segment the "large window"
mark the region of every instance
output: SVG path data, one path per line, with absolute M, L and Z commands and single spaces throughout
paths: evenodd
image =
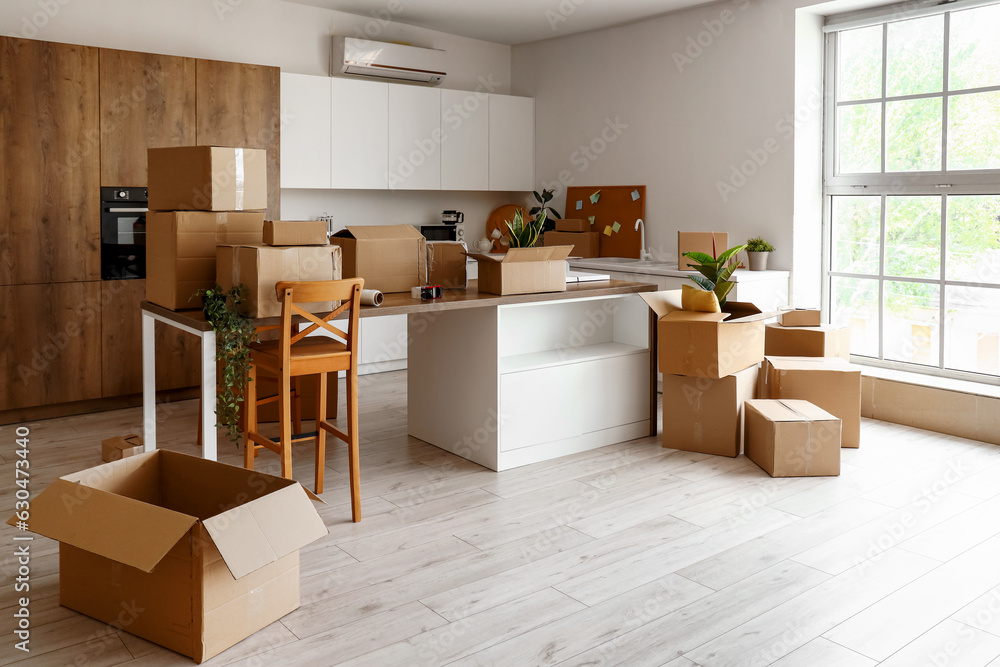
M 881 17 L 829 21 L 827 49 L 827 100 L 825 187 L 826 210 L 824 303 L 834 323 L 850 325 L 852 353 L 877 363 L 996 382 L 1000 373 L 1000 6 L 957 0 L 946 13 L 911 4 L 884 13 Z

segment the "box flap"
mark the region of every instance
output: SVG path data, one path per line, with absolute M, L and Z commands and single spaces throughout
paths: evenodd
M 838 419 L 836 417 L 806 400 L 790 399 L 758 399 L 749 402 L 755 410 L 772 422 L 793 422 L 828 421 Z
M 723 312 L 728 314 L 727 323 L 736 321 L 743 322 L 751 322 L 771 319 L 777 316 L 777 311 L 767 312 L 762 312 L 754 303 L 745 302 L 727 301 L 722 308 Z
M 238 579 L 297 550 L 328 533 L 324 523 L 312 505 L 302 486 L 296 483 L 287 487 L 208 519 L 203 522 L 234 578 Z
M 418 240 L 423 238 L 422 234 L 414 227 L 410 225 L 379 225 L 377 226 L 347 226 L 346 230 L 354 238 L 360 240 L 408 239 Z M 339 231 L 337 236 L 343 236 Z
M 780 399 L 778 402 L 801 419 L 811 421 L 825 421 L 839 419 L 826 411 L 807 400 L 793 399 Z
M 648 292 L 637 293 L 661 319 L 670 312 L 682 310 L 681 290 L 664 290 L 666 291 Z
M 195 517 L 58 478 L 31 502 L 30 530 L 39 534 L 144 571 L 149 573 L 197 521 Z
M 678 310 L 669 313 L 661 319 L 667 322 L 710 322 L 715 323 L 722 322 L 727 318 L 727 313 L 712 313 L 696 311 L 688 311 Z
M 474 259 L 479 260 L 499 263 L 503 261 L 505 255 L 501 253 L 484 254 L 480 253 L 464 253 L 465 255 Z
M 574 245 L 558 245 L 554 246 L 546 246 L 553 251 L 550 259 L 555 260 L 566 260 L 575 247 Z
M 519 248 L 512 247 L 508 249 L 502 260 L 505 263 L 513 263 L 528 262 L 545 261 L 556 258 L 554 254 L 555 247 L 541 247 Z

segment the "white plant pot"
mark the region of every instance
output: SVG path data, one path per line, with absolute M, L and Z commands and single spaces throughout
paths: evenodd
M 749 271 L 763 271 L 767 270 L 767 263 L 770 252 L 751 252 L 747 252 L 749 263 Z

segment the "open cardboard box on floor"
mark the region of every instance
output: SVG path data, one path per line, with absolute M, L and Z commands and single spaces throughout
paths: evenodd
M 423 285 L 426 275 L 426 260 L 425 239 L 416 228 L 410 225 L 384 225 L 380 226 L 349 226 L 330 237 L 330 244 L 339 245 L 343 250 L 343 278 L 362 277 L 365 281 L 364 289 L 375 290 L 387 293 L 410 292 L 411 288 Z
M 841 420 L 807 401 L 790 399 L 776 400 L 759 399 L 746 401 L 745 414 L 746 426 L 745 455 L 773 477 L 822 476 L 835 476 L 840 474 L 841 439 Z
M 59 541 L 60 604 L 106 623 L 121 623 L 125 631 L 202 662 L 247 637 L 299 607 L 299 549 L 328 533 L 305 488 L 294 481 L 170 451 L 159 450 L 60 477 L 31 501 L 30 531 Z M 122 612 L 129 612 L 127 622 L 121 622 Z
M 745 401 L 754 398 L 757 384 L 758 366 L 754 365 L 717 380 L 700 377 L 681 376 L 664 374 L 662 382 L 662 447 L 730 457 L 738 456 L 741 450 L 743 429 L 742 422 Z
M 720 379 L 761 362 L 764 358 L 764 321 L 773 317 L 774 313 L 762 313 L 754 304 L 728 301 L 721 313 L 712 313 L 685 311 L 681 309 L 681 290 L 639 293 L 659 318 L 657 327 L 659 363 L 661 373 Z
M 486 254 L 472 253 L 468 255 L 478 260 L 478 292 L 503 295 L 566 291 L 566 261 L 574 246 L 545 246 L 547 247 L 511 248 L 504 254 Z
M 849 361 L 850 357 L 850 329 L 846 326 L 825 325 L 813 326 L 798 326 L 790 327 L 775 323 L 767 323 L 765 330 L 765 356 L 839 357 Z

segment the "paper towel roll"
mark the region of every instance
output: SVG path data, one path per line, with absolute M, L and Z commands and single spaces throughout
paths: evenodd
M 360 295 L 360 302 L 362 305 L 375 306 L 380 306 L 383 301 L 383 295 L 379 290 L 363 289 Z

